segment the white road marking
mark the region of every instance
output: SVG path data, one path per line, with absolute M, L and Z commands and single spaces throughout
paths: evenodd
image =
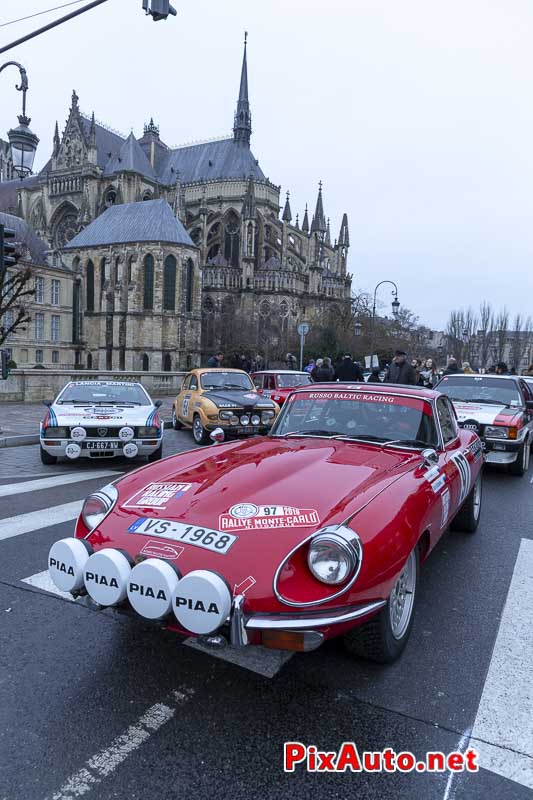
M 121 473 L 109 470 L 101 470 L 93 472 L 88 471 L 68 473 L 44 477 L 40 480 L 30 480 L 18 483 L 0 485 L 0 498 L 32 491 L 37 491 L 50 488 L 59 488 L 64 485 L 107 477 L 114 476 L 118 478 Z
M 188 638 L 183 643 L 189 647 L 259 674 L 267 678 L 273 678 L 281 668 L 293 656 L 293 652 L 266 648 L 262 646 L 253 646 L 238 648 L 227 645 L 222 648 L 213 648 L 203 644 L 194 638 Z
M 74 599 L 70 593 L 64 592 L 57 588 L 50 576 L 48 569 L 41 572 L 23 579 L 22 582 L 45 591 L 56 595 L 68 601 L 74 602 Z
M 533 540 L 522 539 L 487 676 L 472 733 L 471 744 L 479 753 L 479 766 L 533 789 L 533 690 L 531 676 L 533 657 Z
M 7 518 L 0 520 L 0 541 L 75 519 L 78 515 L 84 502 L 80 500 L 72 502 Z
M 228 645 L 223 648 L 213 648 L 203 644 L 191 636 L 183 642 L 187 646 L 204 653 L 249 670 L 268 678 L 273 678 L 294 654 L 290 651 L 274 650 L 260 646 L 237 648 Z M 60 597 L 67 601 L 74 602 L 74 598 L 68 592 L 63 592 L 56 587 L 47 569 L 41 572 L 23 579 L 21 581 L 31 586 Z
M 457 776 L 457 772 L 450 771 L 447 781 L 444 794 L 442 800 L 452 800 L 456 792 L 452 792 L 454 780 Z M 467 729 L 463 734 L 456 747 L 456 751 L 460 752 L 464 754 L 470 741 L 471 729 Z
M 69 777 L 60 789 L 51 795 L 47 796 L 46 800 L 74 800 L 84 795 L 110 775 L 135 751 L 175 715 L 177 708 L 190 700 L 195 690 L 185 688 L 181 691 L 173 691 L 164 703 L 158 703 L 152 706 L 135 724 L 131 725 L 120 735 L 113 740 L 109 747 L 93 755 L 80 770 Z

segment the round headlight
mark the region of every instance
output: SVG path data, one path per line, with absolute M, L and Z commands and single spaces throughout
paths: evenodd
M 236 415 L 232 415 L 230 419 L 230 424 L 233 425 L 238 425 L 239 423 L 239 417 Z
M 245 426 L 249 425 L 250 421 L 250 417 L 246 414 L 242 416 L 241 417 L 240 419 L 241 425 Z
M 232 416 L 233 416 L 233 412 L 229 411 L 221 411 L 219 415 L 220 419 L 227 420 L 231 420 Z
M 89 530 L 94 530 L 103 520 L 111 510 L 115 504 L 118 494 L 114 486 L 110 485 L 99 491 L 90 495 L 84 501 L 81 513 L 83 521 Z
M 273 420 L 271 419 L 275 416 L 273 411 L 263 411 L 261 415 L 261 420 L 263 424 L 267 424 Z
M 251 416 L 251 424 L 255 426 L 259 425 L 261 421 L 260 416 L 256 414 Z
M 337 585 L 343 583 L 353 576 L 360 565 L 361 559 L 361 551 L 359 539 L 355 533 L 348 529 L 339 528 L 338 530 L 324 531 L 316 535 L 310 542 L 308 554 L 308 566 L 314 576 L 322 582 L 331 585 Z

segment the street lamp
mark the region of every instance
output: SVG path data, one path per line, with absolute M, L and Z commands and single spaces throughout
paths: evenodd
M 384 284 L 389 284 L 394 287 L 392 294 L 394 299 L 392 303 L 392 313 L 395 319 L 398 317 L 400 305 L 398 298 L 398 290 L 397 286 L 393 281 L 387 280 L 383 280 L 376 285 L 374 292 L 373 299 L 372 322 L 371 326 L 370 349 L 370 357 L 372 363 L 374 341 L 375 327 L 376 306 L 377 292 L 380 286 Z
M 19 69 L 21 81 L 20 85 L 16 85 L 16 89 L 22 92 L 23 96 L 22 107 L 22 114 L 18 116 L 19 126 L 8 131 L 8 136 L 11 147 L 11 152 L 14 169 L 17 173 L 21 180 L 32 172 L 33 165 L 39 138 L 30 130 L 29 126 L 31 119 L 26 116 L 26 93 L 28 89 L 28 82 L 26 70 L 22 65 L 14 61 L 4 63 L 0 68 L 0 73 L 8 66 L 15 66 Z

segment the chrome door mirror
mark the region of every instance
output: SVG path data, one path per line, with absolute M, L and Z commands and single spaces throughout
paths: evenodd
M 422 455 L 424 466 L 430 468 L 438 464 L 438 454 L 436 450 L 432 448 L 427 448 L 422 451 Z
M 224 430 L 220 427 L 215 428 L 210 435 L 211 440 L 216 444 L 224 442 L 225 438 Z

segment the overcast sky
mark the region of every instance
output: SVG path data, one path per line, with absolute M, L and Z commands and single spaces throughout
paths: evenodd
M 314 209 L 318 180 L 323 180 L 325 209 L 336 237 L 344 210 L 349 214 L 351 245 L 349 261 L 355 288 L 372 292 L 378 280 L 391 279 L 398 283 L 400 300 L 434 328 L 443 328 L 451 308 L 488 301 L 528 314 L 533 310 L 533 7 L 531 0 L 340 0 L 203 0 L 173 0 L 179 15 L 157 23 L 143 15 L 141 0 L 110 0 L 94 10 L 3 55 L 3 60 L 18 59 L 28 68 L 30 125 L 40 138 L 37 167 L 42 166 L 50 154 L 55 120 L 64 126 L 73 87 L 80 95 L 80 107 L 121 132 L 141 135 L 143 123 L 153 115 L 165 142 L 170 145 L 227 134 L 231 130 L 238 89 L 244 29 L 249 30 L 249 80 L 253 119 L 252 148 L 268 178 L 290 192 L 293 212 L 302 214 L 306 202 Z M 1 75 L 0 132 L 9 130 L 19 110 L 20 96 L 13 87 L 18 74 L 12 67 Z M 60 4 L 67 0 L 1 0 L 0 23 Z M 0 29 L 0 43 L 7 43 L 72 8 Z M 380 300 L 389 304 L 389 288 L 380 289 Z

